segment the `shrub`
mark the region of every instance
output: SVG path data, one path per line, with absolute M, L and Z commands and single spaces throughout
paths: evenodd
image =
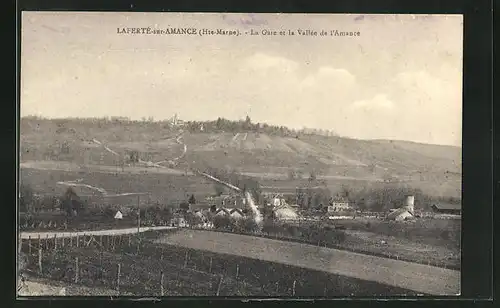
M 237 221 L 237 224 L 240 230 L 244 232 L 254 232 L 258 231 L 259 227 L 258 225 L 253 218 L 245 218 Z
M 217 229 L 222 230 L 232 230 L 234 226 L 234 222 L 230 217 L 226 216 L 215 216 L 213 220 L 214 227 Z
M 202 223 L 202 219 L 198 216 L 193 214 L 194 213 L 187 213 L 185 218 L 187 223 L 191 226 L 196 226 Z

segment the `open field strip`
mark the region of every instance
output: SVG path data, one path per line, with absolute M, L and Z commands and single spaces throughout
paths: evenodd
M 133 234 L 138 232 L 138 230 L 138 228 L 126 228 L 122 229 L 115 229 L 103 230 L 89 231 L 67 232 L 20 232 L 20 239 L 34 239 L 38 237 L 42 238 L 42 239 L 47 237 L 52 238 L 56 235 L 58 238 L 73 237 L 87 235 L 97 235 L 95 236 L 104 235 L 114 235 Z M 154 231 L 167 230 L 176 229 L 176 227 L 166 226 L 160 226 L 156 227 L 140 227 L 139 232 Z
M 431 266 L 350 252 L 346 251 L 298 243 L 280 241 L 264 238 L 233 234 L 224 234 L 205 231 L 187 230 L 163 237 L 157 242 L 220 253 L 240 256 L 291 265 L 314 270 L 325 271 L 331 273 L 403 288 L 427 294 L 440 295 L 455 295 L 460 293 L 460 272 Z

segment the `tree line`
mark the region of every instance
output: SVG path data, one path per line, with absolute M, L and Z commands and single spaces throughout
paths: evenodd
M 221 132 L 228 132 L 232 133 L 243 132 L 250 132 L 289 137 L 297 137 L 301 135 L 307 135 L 340 136 L 332 130 L 311 128 L 292 129 L 282 125 L 275 125 L 264 123 L 254 123 L 248 115 L 244 120 L 231 120 L 220 117 L 215 120 L 201 121 L 185 121 L 183 128 L 190 132 L 206 132 L 210 133 Z M 37 116 L 22 117 L 21 121 L 45 121 L 54 122 L 62 129 L 74 122 L 79 125 L 89 124 L 96 125 L 100 128 L 105 128 L 116 124 L 125 125 L 153 126 L 159 129 L 172 128 L 172 124 L 169 119 L 161 120 L 156 120 L 152 117 L 148 118 L 144 117 L 140 120 L 134 120 L 127 117 L 73 118 L 53 119 L 49 119 Z
M 216 120 L 212 121 L 188 121 L 184 124 L 186 129 L 191 132 L 207 132 L 211 133 L 222 132 L 232 132 L 230 133 L 247 132 L 260 133 L 285 137 L 297 137 L 301 135 L 313 134 L 329 136 L 338 136 L 336 133 L 330 130 L 316 129 L 305 128 L 301 129 L 292 129 L 285 126 L 266 124 L 268 123 L 254 123 L 249 116 L 246 116 L 245 120 L 231 120 L 220 117 Z

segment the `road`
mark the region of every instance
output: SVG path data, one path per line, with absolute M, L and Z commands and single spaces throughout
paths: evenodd
M 242 235 L 205 231 L 188 230 L 164 236 L 158 242 L 219 253 L 235 255 L 296 266 L 364 280 L 371 281 L 415 291 L 423 294 L 438 295 L 455 295 L 460 293 L 460 272 L 458 271 L 414 263 L 367 255 L 340 250 L 299 243 L 288 242 Z
M 138 229 L 136 228 L 126 228 L 122 229 L 115 229 L 103 230 L 89 231 L 67 232 L 21 232 L 20 235 L 21 239 L 36 238 L 45 238 L 47 237 L 51 238 L 55 235 L 58 237 L 73 237 L 87 235 L 97 235 L 95 236 L 104 235 L 115 235 L 132 234 L 137 233 Z M 175 229 L 175 227 L 167 226 L 159 226 L 157 227 L 141 227 L 139 232 L 143 232 L 157 230 L 166 230 Z

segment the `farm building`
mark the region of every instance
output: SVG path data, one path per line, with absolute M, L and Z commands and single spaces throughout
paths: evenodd
M 172 227 L 187 227 L 188 225 L 185 218 L 183 217 L 173 217 L 170 222 Z
M 350 210 L 351 208 L 349 201 L 344 199 L 335 199 L 331 201 L 329 207 L 328 205 L 327 212 L 330 213 L 344 211 Z
M 397 209 L 392 210 L 387 216 L 387 219 L 392 220 L 401 221 L 410 219 L 414 218 L 414 196 L 407 196 L 406 199 L 405 204 L 401 207 Z
M 245 217 L 245 214 L 239 209 L 232 209 L 228 211 L 230 212 L 229 213 L 232 218 L 237 219 L 241 219 Z
M 432 210 L 437 213 L 444 214 L 448 214 L 461 215 L 461 205 L 459 204 L 451 204 L 441 203 L 439 204 L 433 204 L 432 206 Z
M 284 206 L 274 209 L 274 216 L 275 216 L 277 220 L 281 221 L 290 220 L 295 220 L 299 218 L 299 216 L 295 210 L 288 206 Z
M 405 208 L 401 208 L 397 209 L 388 214 L 387 219 L 391 220 L 400 221 L 406 220 L 410 219 L 414 217 L 412 212 L 409 211 Z

